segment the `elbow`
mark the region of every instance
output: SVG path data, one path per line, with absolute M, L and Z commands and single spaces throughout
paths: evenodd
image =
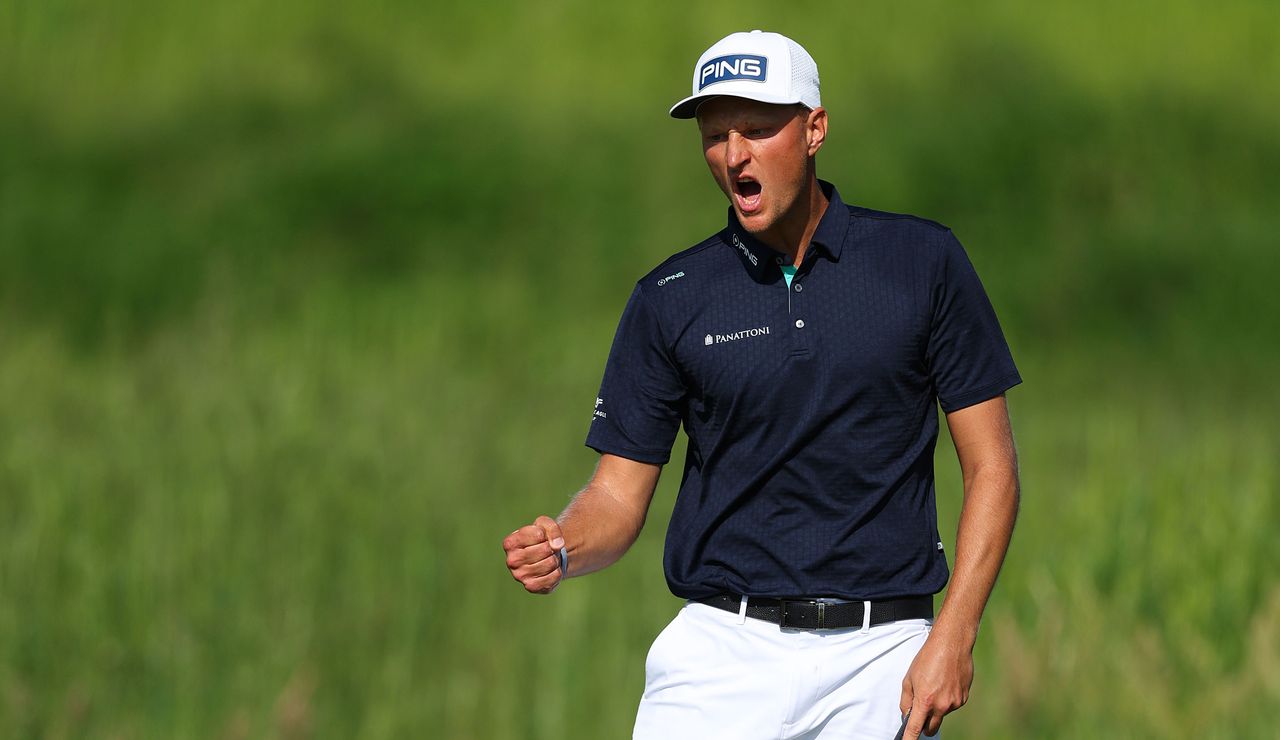
M 1021 492 L 1020 479 L 1016 464 L 1007 467 L 1000 489 L 1005 492 L 1004 498 L 1007 502 L 1008 515 L 1011 528 L 1015 524 L 1020 511 L 1021 501 Z
M 1010 519 L 1016 519 L 1021 504 L 1021 490 L 1019 474 L 1016 463 L 1011 460 L 1000 460 L 975 466 L 964 475 L 965 494 L 966 498 L 972 496 L 983 501 L 983 505 L 1004 510 Z

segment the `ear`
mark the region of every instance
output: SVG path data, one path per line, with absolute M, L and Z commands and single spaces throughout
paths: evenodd
M 827 115 L 825 108 L 819 107 L 808 112 L 805 121 L 805 128 L 808 156 L 813 157 L 824 144 L 827 132 Z

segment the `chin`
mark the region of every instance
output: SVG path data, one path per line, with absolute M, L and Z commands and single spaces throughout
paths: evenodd
M 735 207 L 735 214 L 739 222 L 746 231 L 754 236 L 758 237 L 769 230 L 773 225 L 774 221 L 765 209 L 761 209 L 749 214 L 744 214 Z

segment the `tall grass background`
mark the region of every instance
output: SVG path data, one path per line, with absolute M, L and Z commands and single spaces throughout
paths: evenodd
M 983 621 L 971 704 L 946 721 L 948 737 L 1267 737 L 1280 710 L 1280 391 L 1280 259 L 1280 11 L 1273 2 L 737 4 L 186 2 L 0 2 L 0 736 L 62 738 L 528 738 L 629 736 L 648 644 L 679 606 L 661 578 L 662 535 L 677 488 L 681 441 L 637 546 L 615 567 L 535 599 L 506 576 L 499 540 L 540 513 L 557 513 L 595 464 L 582 442 L 613 329 L 632 282 L 660 260 L 720 227 L 724 204 L 706 172 L 691 125 L 666 118 L 699 51 L 729 31 L 763 27 L 795 36 L 818 58 L 832 131 L 818 166 L 851 203 L 924 215 L 954 227 L 983 277 L 1027 382 L 1009 395 L 1022 464 L 1024 506 L 1008 562 Z M 938 501 L 949 552 L 962 495 L 954 455 L 945 439 L 938 447 Z

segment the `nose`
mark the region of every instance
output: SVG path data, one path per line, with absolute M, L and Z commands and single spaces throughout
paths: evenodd
M 731 169 L 739 169 L 750 160 L 749 143 L 742 135 L 735 131 L 731 131 L 728 136 L 726 150 L 726 165 Z

